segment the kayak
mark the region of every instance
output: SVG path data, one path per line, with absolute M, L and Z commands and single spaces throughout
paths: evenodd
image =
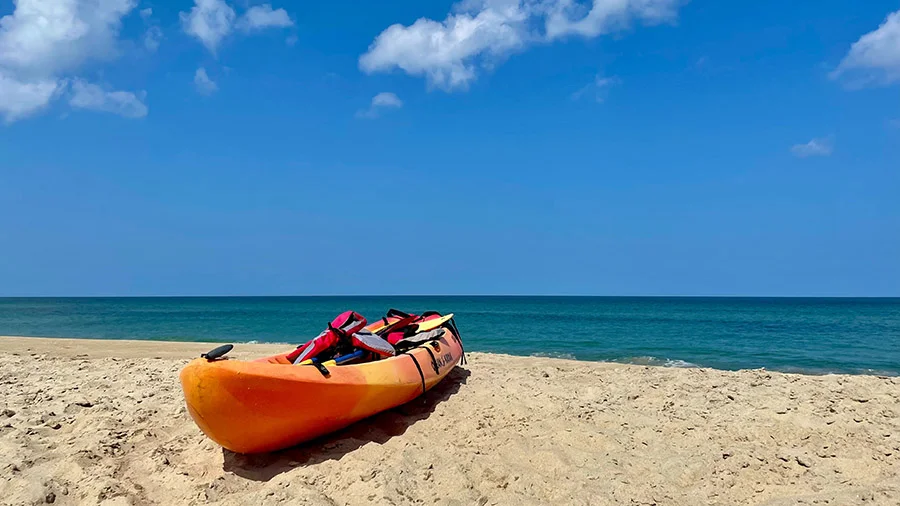
M 250 361 L 201 358 L 194 359 L 181 370 L 180 379 L 188 411 L 199 428 L 210 438 L 224 448 L 243 454 L 262 453 L 290 447 L 345 427 L 355 422 L 412 400 L 435 386 L 454 368 L 463 356 L 463 345 L 453 323 L 434 330 L 434 339 L 390 358 L 340 366 L 340 359 L 311 364 L 293 364 L 287 357 L 291 352 Z M 391 323 L 387 320 L 370 325 L 369 329 L 377 329 Z

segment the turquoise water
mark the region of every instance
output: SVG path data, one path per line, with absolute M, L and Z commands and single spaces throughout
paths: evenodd
M 724 369 L 765 368 L 784 371 L 900 374 L 900 299 L 676 298 L 556 297 L 245 297 L 193 298 L 0 298 L 0 335 L 201 341 L 299 343 L 317 334 L 337 314 L 350 308 L 374 320 L 392 307 L 409 311 L 435 310 L 455 313 L 467 350 L 678 366 L 700 365 Z

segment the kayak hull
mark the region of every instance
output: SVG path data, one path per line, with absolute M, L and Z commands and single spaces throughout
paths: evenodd
M 289 447 L 342 428 L 362 419 L 410 401 L 440 382 L 458 363 L 462 355 L 462 343 L 448 328 L 438 341 L 412 349 L 408 353 L 382 360 L 352 365 L 329 365 L 327 377 L 313 365 L 293 365 L 283 359 L 283 355 L 252 361 L 195 359 L 182 369 L 180 378 L 188 411 L 199 428 L 209 437 L 224 448 L 244 454 L 267 452 Z

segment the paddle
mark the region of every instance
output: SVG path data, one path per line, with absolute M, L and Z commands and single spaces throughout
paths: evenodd
M 365 354 L 367 350 L 358 350 L 354 352 L 346 355 L 340 356 L 330 360 L 319 363 L 324 366 L 331 365 L 340 365 L 346 362 L 350 361 L 354 359 L 361 358 Z M 308 359 L 296 365 L 312 365 L 313 363 L 312 359 Z
M 454 313 L 450 313 L 450 314 L 437 318 L 430 320 L 417 324 L 416 332 L 423 332 L 431 330 L 439 327 L 454 317 Z
M 315 357 L 301 362 L 300 365 L 312 365 L 316 367 L 323 376 L 329 376 L 330 372 L 326 367 L 340 365 L 346 362 L 363 357 L 367 350 L 358 350 L 356 352 L 329 360 L 325 362 L 320 362 Z
M 357 350 L 357 351 L 347 355 L 341 356 L 329 361 L 325 362 L 325 364 L 334 365 L 340 365 L 344 363 L 364 356 L 367 350 Z

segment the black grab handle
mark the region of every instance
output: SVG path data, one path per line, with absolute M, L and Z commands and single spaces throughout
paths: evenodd
M 233 344 L 226 344 L 213 349 L 206 353 L 201 354 L 201 358 L 205 358 L 209 361 L 215 360 L 223 356 L 229 352 L 234 348 Z

